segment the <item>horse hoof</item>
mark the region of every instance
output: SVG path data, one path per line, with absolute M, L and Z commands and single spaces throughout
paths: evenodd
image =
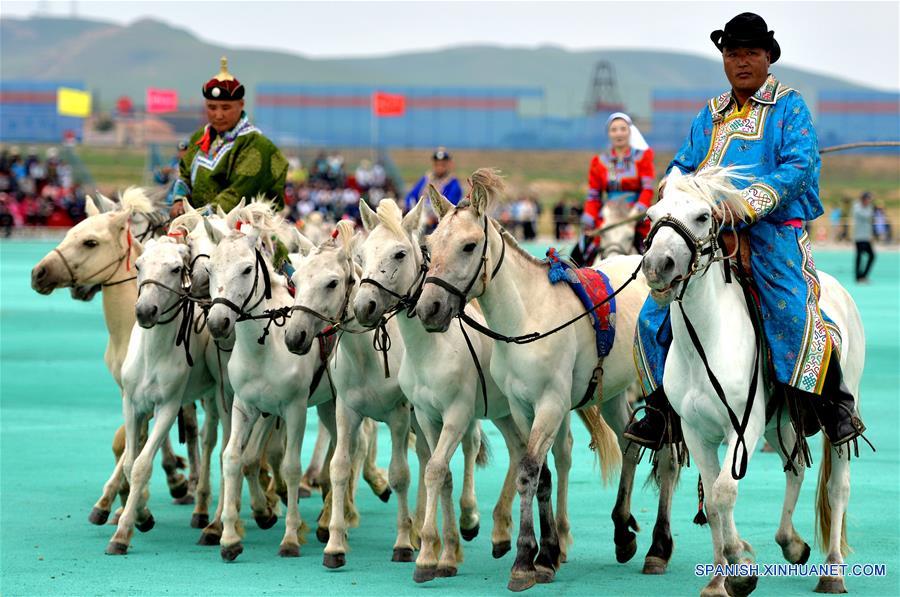
M 796 563 L 801 565 L 806 564 L 811 554 L 810 546 L 806 543 L 804 543 L 804 548 L 803 552 L 800 557 Z
M 178 505 L 193 505 L 195 502 L 195 498 L 191 493 L 187 493 L 187 494 L 181 497 L 177 498 L 173 498 L 173 504 Z
M 221 534 L 217 533 L 203 531 L 201 534 L 197 544 L 203 546 L 216 546 L 220 545 L 221 538 Z
M 458 568 L 454 566 L 440 566 L 436 569 L 435 576 L 438 577 L 447 578 L 456 576 L 458 572 Z
M 127 544 L 116 541 L 111 541 L 108 545 L 105 552 L 108 555 L 126 555 L 128 548 Z
M 287 544 L 289 545 L 281 545 L 279 549 L 278 555 L 283 558 L 290 557 L 300 557 L 300 549 L 299 545 Z
M 177 500 L 185 497 L 188 493 L 188 481 L 185 479 L 183 479 L 175 485 L 169 487 L 171 497 Z
M 818 593 L 825 593 L 834 594 L 847 593 L 843 577 L 821 576 L 814 591 Z
M 414 562 L 414 554 L 413 549 L 409 548 L 394 548 L 392 558 L 392 562 Z
M 140 532 L 145 533 L 153 529 L 155 525 L 155 520 L 151 514 L 147 519 L 140 523 L 135 526 Z
M 346 565 L 346 555 L 343 553 L 335 553 L 333 554 L 325 553 L 323 557 L 323 565 L 327 568 L 331 569 L 335 569 L 340 568 Z
M 545 566 L 535 565 L 535 575 L 534 573 L 535 582 L 539 584 L 547 584 L 553 582 L 555 575 L 555 569 L 546 567 Z
M 413 578 L 414 582 L 419 583 L 427 582 L 433 580 L 437 575 L 437 567 L 424 567 L 416 566 Z
M 276 524 L 278 519 L 277 515 L 273 512 L 268 515 L 262 514 L 258 515 L 254 514 L 254 518 L 258 527 L 264 530 L 270 529 L 272 527 Z
M 473 528 L 469 529 L 460 528 L 460 533 L 462 537 L 465 541 L 469 542 L 477 537 L 480 529 L 480 523 L 474 526 Z
M 516 592 L 520 592 L 528 589 L 532 587 L 536 584 L 536 580 L 534 571 L 527 571 L 523 572 L 512 572 L 507 587 L 511 591 Z
M 725 578 L 724 584 L 727 592 L 731 597 L 745 597 L 754 591 L 759 580 L 757 576 L 744 576 L 732 577 L 730 576 Z
M 298 489 L 298 498 L 302 499 L 311 498 L 312 492 L 308 488 L 301 486 Z M 286 493 L 284 498 L 285 506 L 286 504 Z
M 635 554 L 637 550 L 637 543 L 636 538 L 633 538 L 630 543 L 624 546 L 616 545 L 616 560 L 620 563 L 627 563 Z
M 110 511 L 94 507 L 89 515 L 88 519 L 91 524 L 98 525 L 102 525 L 106 523 L 110 515 Z
M 388 487 L 383 492 L 378 495 L 378 497 L 383 503 L 387 503 L 389 500 L 392 494 L 392 490 Z
M 209 518 L 208 514 L 202 513 L 193 513 L 190 524 L 191 528 L 196 528 L 202 529 L 209 525 Z
M 316 532 L 316 536 L 318 541 L 323 544 L 327 544 L 330 538 L 330 530 L 326 527 L 317 527 Z
M 494 543 L 492 547 L 492 555 L 495 560 L 501 558 L 508 553 L 511 549 L 511 541 L 508 540 L 497 543 Z
M 228 561 L 234 561 L 243 551 L 243 545 L 239 542 L 229 546 L 222 546 L 221 551 L 221 556 L 223 560 Z
M 649 575 L 660 575 L 665 574 L 667 567 L 667 561 L 655 556 L 647 556 L 642 570 L 642 574 Z

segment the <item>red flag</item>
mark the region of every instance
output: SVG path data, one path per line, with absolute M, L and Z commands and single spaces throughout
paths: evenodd
M 152 88 L 147 88 L 146 99 L 146 111 L 149 113 L 164 113 L 177 111 L 178 104 L 177 95 L 177 91 L 173 90 Z
M 406 106 L 404 95 L 381 92 L 374 92 L 372 99 L 372 105 L 375 116 L 380 117 L 398 117 L 404 115 Z

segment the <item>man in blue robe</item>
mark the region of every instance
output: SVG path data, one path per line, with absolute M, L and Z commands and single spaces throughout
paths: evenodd
M 809 110 L 799 93 L 779 82 L 767 69 L 780 57 L 780 47 L 761 16 L 743 12 L 710 37 L 723 56 L 724 69 L 732 89 L 710 100 L 695 118 L 688 137 L 669 166 L 690 174 L 714 166 L 742 166 L 751 179 L 744 182 L 743 197 L 751 217 L 745 224 L 749 231 L 752 273 L 760 298 L 764 334 L 772 354 L 775 376 L 790 398 L 810 405 L 829 442 L 837 446 L 857 438 L 865 429 L 855 410 L 853 397 L 842 383 L 835 326 L 823 316 L 818 304 L 820 287 L 804 223 L 824 213 L 817 191 L 820 163 L 817 141 Z M 647 405 L 643 419 L 632 421 L 624 434 L 638 444 L 655 449 L 678 438 L 672 432 L 677 417 L 666 399 L 662 385 L 664 365 L 672 334 L 667 306 L 659 306 L 649 297 L 640 314 L 634 352 Z

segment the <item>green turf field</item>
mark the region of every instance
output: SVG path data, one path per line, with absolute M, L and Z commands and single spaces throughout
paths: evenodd
M 0 595 L 219 595 L 308 594 L 313 595 L 504 594 L 513 553 L 494 561 L 490 555 L 490 514 L 507 464 L 500 435 L 489 423 L 485 427 L 494 447 L 494 460 L 476 476 L 482 523 L 481 536 L 464 546 L 466 557 L 457 577 L 418 586 L 412 582 L 413 564 L 390 563 L 394 534 L 395 500 L 383 505 L 365 486 L 360 491 L 361 526 L 351 532 L 347 567 L 333 572 L 321 567 L 322 549 L 311 532 L 298 560 L 276 557 L 284 523 L 264 532 L 248 520 L 245 550 L 235 563 L 223 564 L 216 549 L 195 545 L 199 532 L 189 527 L 191 507 L 172 505 L 160 469 L 155 467 L 150 505 L 157 525 L 149 534 L 136 534 L 127 557 L 103 555 L 114 528 L 90 526 L 86 517 L 112 467 L 110 436 L 122 419 L 117 389 L 101 361 L 106 338 L 99 298 L 89 304 L 73 302 L 65 290 L 43 298 L 29 288 L 29 269 L 54 245 L 34 242 L 0 243 L 0 359 Z M 816 263 L 849 286 L 862 312 L 868 340 L 866 368 L 862 386 L 862 413 L 878 453 L 862 448 L 862 459 L 853 463 L 848 535 L 854 550 L 847 562 L 887 564 L 887 578 L 847 578 L 848 591 L 860 595 L 900 595 L 900 289 L 900 254 L 880 253 L 869 287 L 852 284 L 852 254 L 819 252 Z M 656 511 L 656 497 L 651 489 L 636 490 L 633 513 L 642 527 L 637 556 L 625 566 L 615 563 L 610 516 L 616 489 L 601 486 L 583 427 L 574 423 L 576 446 L 571 477 L 570 514 L 575 543 L 554 584 L 531 589 L 534 595 L 697 595 L 707 579 L 694 576 L 694 566 L 710 561 L 711 545 L 708 529 L 690 523 L 696 511 L 696 469 L 687 470 L 674 500 L 673 525 L 675 552 L 666 576 L 649 578 L 639 574 Z M 741 486 L 735 518 L 740 532 L 755 547 L 758 563 L 782 563 L 780 549 L 774 541 L 785 483 L 777 454 L 757 453 Z M 813 578 L 761 578 L 756 595 L 809 595 L 817 582 Z M 809 472 L 794 520 L 801 535 L 812 544 L 815 473 Z M 303 519 L 310 523 L 320 508 L 319 498 L 301 501 Z M 389 456 L 387 432 L 381 429 L 379 461 L 385 467 Z M 311 415 L 304 450 L 304 464 L 312 447 L 315 422 Z M 817 439 L 812 448 L 817 464 L 822 455 Z M 462 459 L 456 458 L 453 471 L 459 480 Z M 820 563 L 823 555 L 814 549 L 811 563 Z M 650 468 L 642 462 L 642 479 Z

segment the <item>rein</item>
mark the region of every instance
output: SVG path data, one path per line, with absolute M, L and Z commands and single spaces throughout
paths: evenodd
M 195 304 L 204 301 L 192 297 L 186 289 L 189 285 L 188 270 L 182 270 L 183 285 L 181 289 L 177 289 L 152 279 L 143 280 L 138 287 L 138 297 L 144 287 L 148 285 L 154 285 L 164 289 L 177 296 L 178 300 L 160 314 L 161 316 L 173 311 L 172 316 L 167 319 L 157 321 L 157 325 L 172 323 L 179 315 L 183 316 L 176 335 L 175 346 L 184 346 L 186 363 L 193 368 L 194 362 L 190 350 L 191 330 L 198 335 L 205 325 L 205 319 L 202 325 L 199 318 L 194 322 Z

